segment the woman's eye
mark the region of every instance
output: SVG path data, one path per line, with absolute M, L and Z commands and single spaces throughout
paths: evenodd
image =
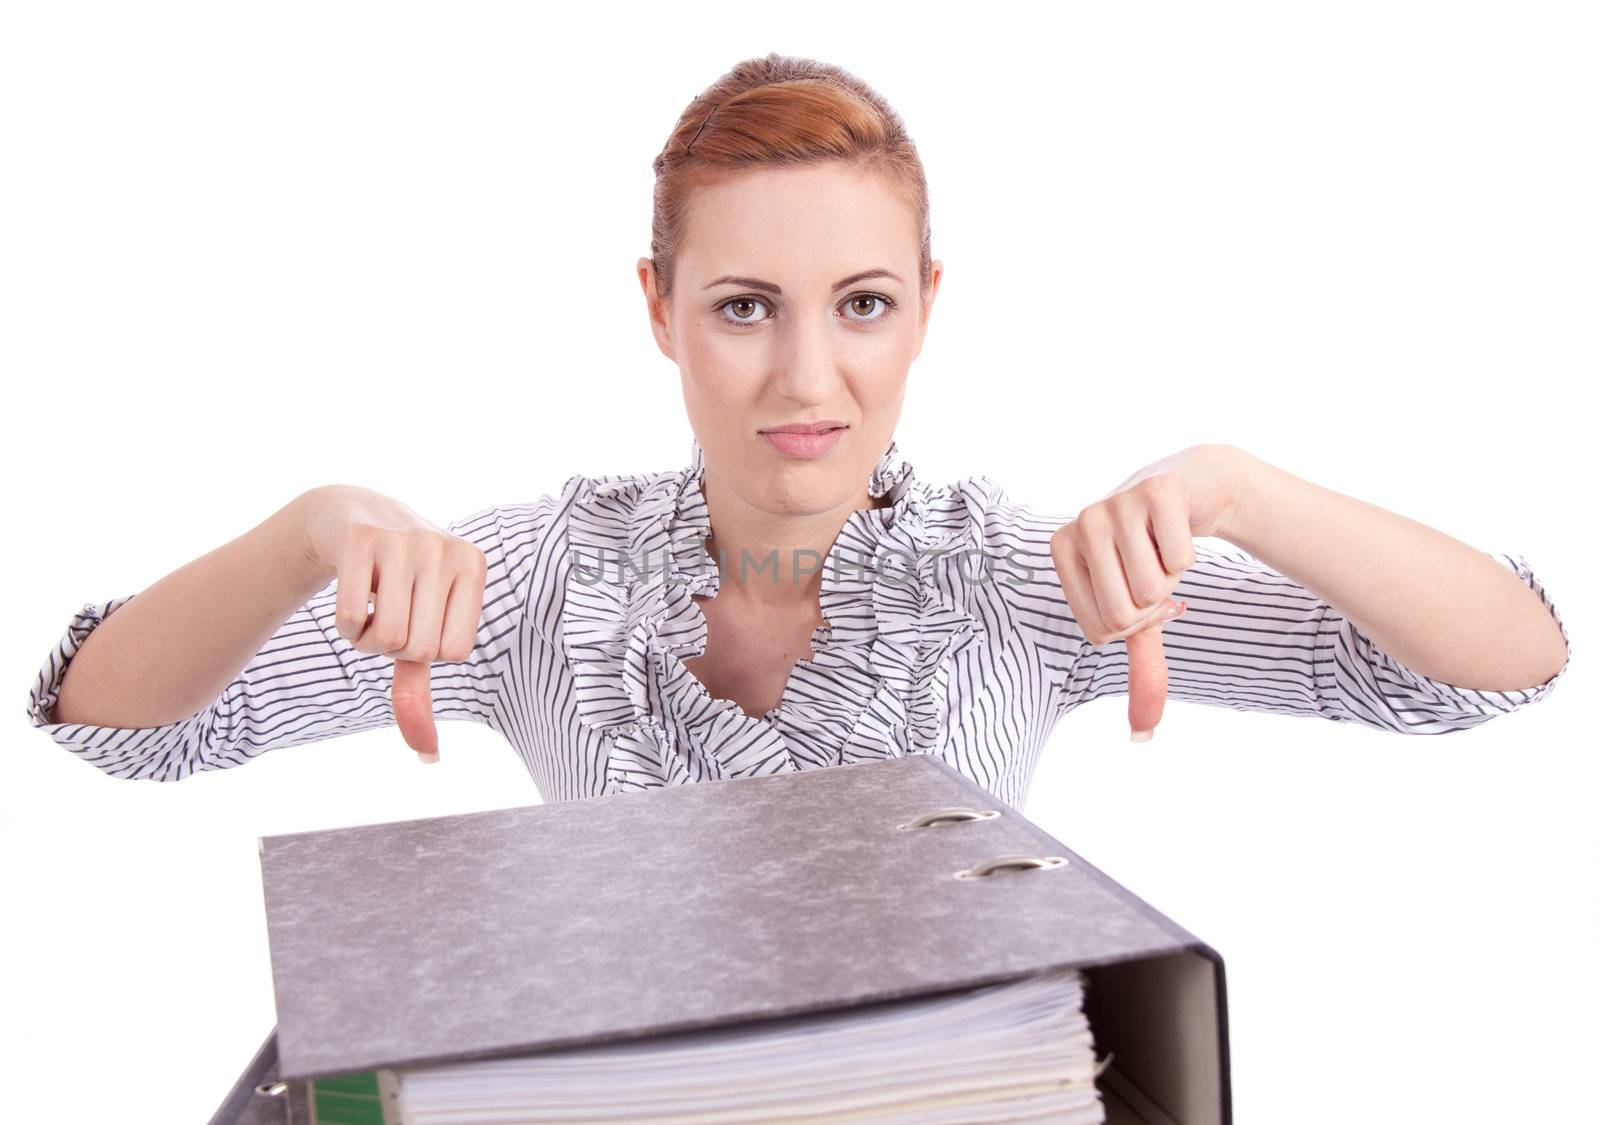
M 746 325 L 758 322 L 762 317 L 755 314 L 754 309 L 765 309 L 765 303 L 759 299 L 748 297 L 740 297 L 729 300 L 719 307 L 723 312 L 730 314 L 724 318 L 735 325 Z
M 884 318 L 893 306 L 893 302 L 881 295 L 864 293 L 852 296 L 844 305 L 852 313 L 846 318 L 861 321 L 873 321 Z M 873 315 L 852 315 L 857 312 L 868 312 Z M 877 307 L 873 308 L 875 302 Z

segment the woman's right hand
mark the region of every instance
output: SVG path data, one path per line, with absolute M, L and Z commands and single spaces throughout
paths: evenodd
M 337 581 L 336 630 L 361 652 L 393 656 L 392 714 L 406 742 L 427 762 L 438 761 L 438 742 L 430 692 L 430 666 L 433 661 L 457 662 L 467 660 L 474 647 L 483 605 L 488 560 L 476 545 L 429 522 L 398 501 L 370 489 L 339 484 L 316 487 L 306 494 L 304 537 L 306 551 L 312 562 Z

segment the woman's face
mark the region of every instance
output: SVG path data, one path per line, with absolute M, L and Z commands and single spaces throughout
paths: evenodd
M 670 301 L 657 301 L 653 261 L 641 258 L 638 267 L 658 345 L 679 367 L 689 421 L 705 453 L 707 480 L 771 515 L 819 514 L 868 506 L 866 484 L 898 423 L 909 366 L 919 353 L 943 266 L 934 261 L 929 294 L 923 300 L 918 283 L 920 240 L 913 209 L 880 174 L 832 162 L 799 167 L 753 169 L 723 183 L 697 189 L 691 199 Z M 772 428 L 827 421 L 842 428 L 821 440 L 764 436 Z

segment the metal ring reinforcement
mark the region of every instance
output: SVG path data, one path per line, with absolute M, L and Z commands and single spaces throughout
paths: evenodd
M 954 877 L 964 879 L 988 877 L 998 872 L 1010 870 L 1023 871 L 1038 869 L 1054 869 L 1064 867 L 1068 864 L 1068 859 L 1060 856 L 1050 856 L 1042 857 L 1015 853 L 998 856 L 984 861 L 971 868 L 955 872 Z
M 1000 816 L 999 810 L 980 810 L 964 807 L 944 807 L 927 812 L 897 826 L 901 830 L 907 830 L 980 820 L 988 820 Z

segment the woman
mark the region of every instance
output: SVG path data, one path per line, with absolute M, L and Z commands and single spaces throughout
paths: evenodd
M 1567 667 L 1566 629 L 1521 557 L 1489 555 L 1405 518 L 1309 484 L 1230 446 L 1196 445 L 1144 468 L 1072 519 L 1041 515 L 1013 502 L 985 476 L 938 487 L 918 479 L 892 438 L 943 270 L 932 258 L 923 167 L 895 112 L 857 78 L 825 64 L 774 56 L 742 62 L 687 107 L 658 158 L 652 254 L 636 267 L 657 345 L 679 368 L 693 440 L 686 469 L 567 480 L 557 495 L 481 511 L 440 530 L 394 499 L 343 484 L 309 490 L 249 532 L 132 596 L 84 606 L 42 669 L 29 701 L 33 724 L 113 776 L 173 780 L 283 748 L 394 722 L 425 761 L 437 760 L 436 717 L 484 721 L 516 746 L 546 801 L 907 754 L 932 752 L 1020 808 L 1040 749 L 1059 718 L 1092 698 L 1127 693 L 1134 739 L 1150 737 L 1166 695 L 1241 709 L 1309 714 L 1407 733 L 1454 732 L 1544 697 Z M 1235 543 L 1240 554 L 1216 554 L 1193 541 L 1209 535 Z M 1370 569 L 1372 556 L 1407 563 Z

